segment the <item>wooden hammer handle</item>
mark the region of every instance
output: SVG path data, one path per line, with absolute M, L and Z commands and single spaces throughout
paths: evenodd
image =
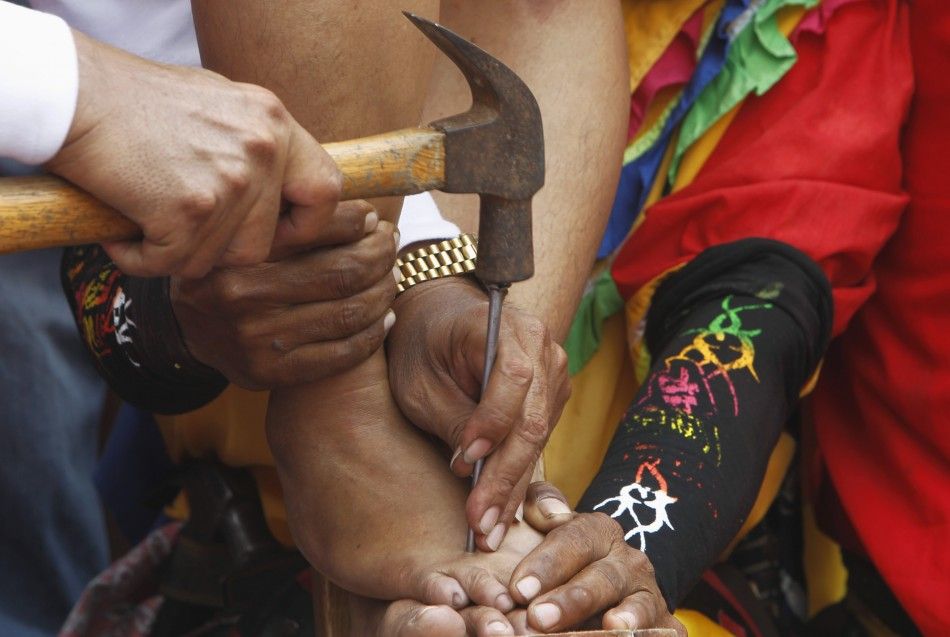
M 134 239 L 141 236 L 141 231 L 134 223 L 115 210 L 65 180 L 48 176 L 6 178 L 0 179 L 0 254 L 26 250 L 119 240 Z M 433 129 L 412 128 L 349 141 L 325 144 L 324 148 L 339 166 L 344 178 L 343 199 L 353 199 L 392 195 L 406 195 L 439 188 L 444 185 L 444 134 Z

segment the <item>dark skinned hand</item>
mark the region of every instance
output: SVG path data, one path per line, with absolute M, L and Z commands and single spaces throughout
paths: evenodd
M 540 634 L 565 631 L 580 627 L 620 630 L 629 629 L 664 628 L 677 637 L 686 637 L 685 627 L 671 614 L 656 584 L 653 568 L 645 554 L 624 543 L 622 528 L 614 521 L 603 514 L 577 514 L 570 509 L 563 494 L 548 482 L 538 482 L 529 486 L 524 508 L 524 520 L 534 528 L 547 534 L 544 540 L 527 554 L 513 571 L 509 590 L 520 608 L 504 614 L 495 608 L 475 605 L 457 612 L 448 606 L 427 605 L 411 600 L 376 605 L 378 634 L 405 637 L 440 635 L 448 637 Z
M 368 202 L 343 202 L 319 230 L 318 235 L 305 246 L 285 247 L 267 262 L 252 266 L 219 268 L 200 279 L 172 278 L 170 288 L 174 311 L 189 351 L 201 362 L 221 372 L 230 381 L 245 388 L 256 390 L 302 383 L 337 374 L 365 360 L 380 347 L 395 318 L 390 309 L 395 293 L 394 267 L 396 247 L 393 224 L 380 220 Z
M 399 407 L 411 422 L 447 443 L 452 451 L 451 468 L 460 478 L 471 474 L 476 460 L 487 457 L 481 479 L 467 500 L 466 513 L 468 523 L 476 532 L 477 545 L 484 551 L 497 550 L 510 526 L 544 446 L 570 394 L 566 355 L 539 319 L 507 303 L 503 311 L 498 353 L 486 393 L 482 398 L 480 390 L 484 361 L 488 308 L 487 295 L 470 277 L 452 277 L 419 284 L 398 297 L 394 306 L 399 319 L 387 339 L 390 384 Z

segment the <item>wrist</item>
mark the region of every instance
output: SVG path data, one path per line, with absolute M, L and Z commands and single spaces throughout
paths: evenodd
M 426 311 L 446 309 L 445 296 L 452 296 L 451 305 L 453 310 L 462 310 L 474 304 L 487 303 L 487 296 L 479 281 L 470 275 L 439 278 L 415 285 L 398 295 L 393 304 L 393 309 L 398 318 L 398 324 L 407 313 L 411 313 L 418 308 Z
M 102 109 L 107 100 L 107 87 L 103 85 L 101 74 L 104 61 L 105 46 L 77 30 L 72 31 L 76 49 L 78 73 L 78 89 L 74 114 L 62 148 L 67 148 L 90 133 L 102 119 Z

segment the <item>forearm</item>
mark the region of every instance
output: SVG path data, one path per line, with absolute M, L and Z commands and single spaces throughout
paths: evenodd
M 826 346 L 831 326 L 830 289 L 820 270 L 802 254 L 774 241 L 751 240 L 710 249 L 660 286 L 648 319 L 647 342 L 654 359 L 649 375 L 617 430 L 599 473 L 581 501 L 579 509 L 607 513 L 622 523 L 629 543 L 647 553 L 657 570 L 657 580 L 672 607 L 732 540 L 752 506 L 775 441 Z
M 523 79 L 537 98 L 543 119 L 546 166 L 545 186 L 533 199 L 535 275 L 531 280 L 513 287 L 507 301 L 528 309 L 544 320 L 558 342 L 565 338 L 595 257 L 612 202 L 621 165 L 628 115 L 629 85 L 622 17 L 619 2 L 576 0 L 540 3 L 532 2 L 442 0 L 442 22 L 499 58 Z M 425 109 L 424 122 L 465 110 L 470 100 L 468 87 L 449 60 L 437 59 Z M 467 232 L 477 231 L 478 205 L 475 196 L 438 194 L 441 209 Z

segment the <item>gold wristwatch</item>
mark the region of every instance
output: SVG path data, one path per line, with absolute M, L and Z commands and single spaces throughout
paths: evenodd
M 397 284 L 398 294 L 421 282 L 444 277 L 463 275 L 475 270 L 477 255 L 477 238 L 473 235 L 463 234 L 456 237 L 416 249 L 397 259 L 396 266 L 402 275 Z

